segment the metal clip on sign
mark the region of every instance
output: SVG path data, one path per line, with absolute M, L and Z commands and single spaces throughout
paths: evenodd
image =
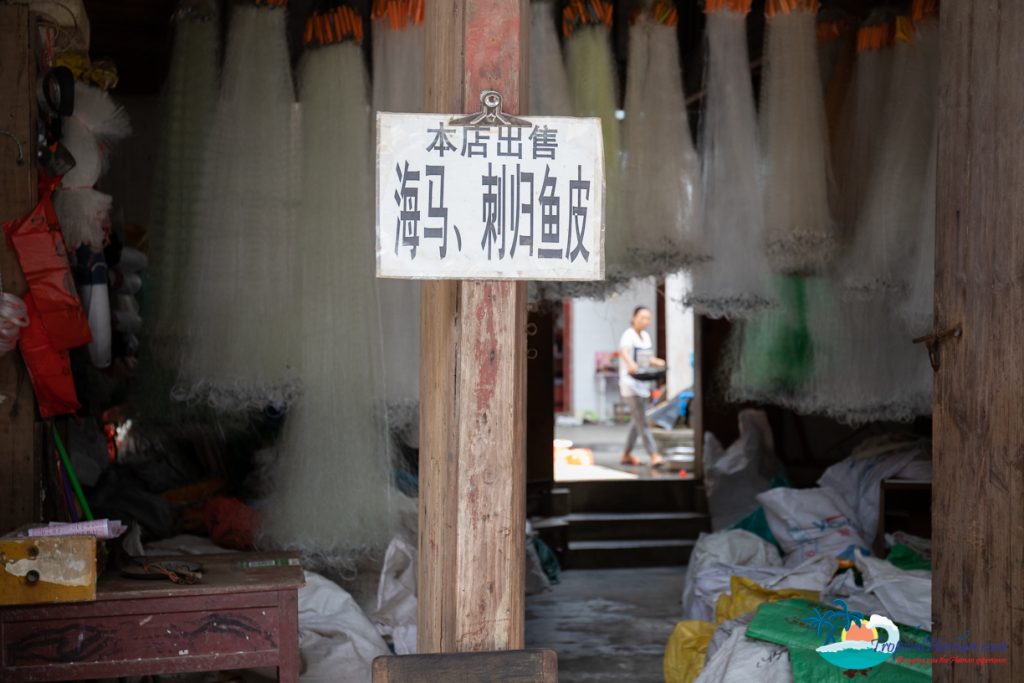
M 497 91 L 491 90 L 481 91 L 480 101 L 483 108 L 482 111 L 462 117 L 450 119 L 449 125 L 456 126 L 500 126 L 533 127 L 532 123 L 501 111 L 502 97 Z

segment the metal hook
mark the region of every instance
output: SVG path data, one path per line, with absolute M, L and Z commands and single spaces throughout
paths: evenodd
M 942 331 L 935 332 L 919 337 L 913 339 L 912 343 L 916 344 L 921 343 L 925 344 L 933 371 L 938 371 L 940 364 L 938 349 L 939 342 L 947 338 L 960 338 L 962 335 L 962 325 L 958 323 L 956 326 Z
M 502 97 L 496 90 L 486 90 L 481 92 L 480 99 L 482 111 L 462 117 L 450 119 L 449 125 L 458 126 L 478 126 L 482 125 L 497 126 L 533 127 L 532 123 L 523 119 L 505 113 L 501 111 Z
M 24 164 L 25 162 L 23 146 L 21 142 L 14 134 L 9 131 L 4 129 L 0 129 L 0 135 L 4 135 L 11 138 L 17 146 L 18 152 L 18 156 L 16 162 L 19 166 Z

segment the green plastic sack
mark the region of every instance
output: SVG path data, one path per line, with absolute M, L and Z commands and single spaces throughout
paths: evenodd
M 748 637 L 786 646 L 789 650 L 795 683 L 849 683 L 851 677 L 845 674 L 843 669 L 826 661 L 815 650 L 824 643 L 824 639 L 805 619 L 815 614 L 815 609 L 824 612 L 833 607 L 801 599 L 789 599 L 762 605 L 747 630 Z M 929 660 L 932 656 L 929 632 L 898 623 L 900 634 L 900 646 L 896 653 L 884 663 L 867 670 L 870 683 L 910 683 L 931 681 L 931 665 L 908 660 Z
M 920 569 L 931 570 L 932 566 L 930 560 L 924 558 L 908 546 L 903 544 L 894 544 L 886 559 L 892 564 L 900 569 L 907 570 Z

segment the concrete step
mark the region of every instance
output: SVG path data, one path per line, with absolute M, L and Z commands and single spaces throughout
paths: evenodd
M 658 540 L 579 541 L 570 541 L 566 558 L 566 569 L 586 569 L 667 566 L 678 566 L 686 564 L 695 544 L 695 540 L 675 540 L 662 539 Z
M 557 486 L 551 489 L 550 503 L 550 516 L 565 516 L 571 513 L 571 494 L 569 489 L 563 486 Z
M 696 539 L 701 531 L 710 531 L 710 522 L 707 515 L 697 512 L 649 512 L 647 513 L 575 513 L 568 516 L 570 541 L 633 540 L 667 539 L 678 540 Z
M 698 483 L 694 480 L 672 479 L 643 479 L 639 480 L 609 480 L 565 482 L 564 487 L 568 489 L 571 497 L 571 513 L 610 512 L 675 512 L 696 511 Z

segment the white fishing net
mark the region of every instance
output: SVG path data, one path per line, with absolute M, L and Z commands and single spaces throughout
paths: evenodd
M 769 284 L 770 270 L 765 257 L 765 230 L 755 109 L 750 73 L 746 32 L 746 13 L 724 8 L 706 14 L 707 60 L 703 106 L 700 128 L 703 210 L 702 237 L 710 252 L 711 260 L 697 265 L 692 270 L 692 288 L 685 301 L 695 312 L 709 317 L 748 318 L 769 305 L 773 294 Z
M 801 0 L 793 5 L 769 0 L 769 10 L 777 3 L 783 7 L 768 13 L 764 52 L 765 62 L 761 93 L 761 139 L 764 162 L 764 200 L 768 256 L 777 271 L 789 274 L 819 273 L 829 265 L 836 249 L 836 232 L 829 205 L 829 153 L 825 109 L 817 52 L 815 22 L 816 3 L 811 0 Z
M 294 262 L 295 123 L 294 96 L 285 31 L 285 9 L 239 5 L 232 12 L 220 90 L 204 163 L 198 239 L 191 244 L 184 299 L 189 336 L 175 393 L 177 399 L 205 403 L 228 413 L 270 407 L 281 409 L 289 405 L 295 394 L 295 340 L 299 310 Z
M 781 278 L 776 281 L 780 305 L 737 328 L 730 339 L 727 379 L 731 401 L 753 401 L 784 406 L 800 413 L 823 415 L 853 425 L 876 421 L 907 421 L 930 412 L 932 372 L 922 348 L 913 345 L 890 310 L 871 301 L 851 301 L 844 299 L 838 281 L 829 277 Z
M 700 239 L 700 170 L 690 131 L 679 59 L 678 37 L 675 26 L 663 23 L 644 11 L 631 28 L 627 77 L 625 119 L 623 128 L 624 152 L 623 184 L 625 213 L 632 228 L 626 252 L 627 271 L 634 277 L 661 276 L 675 272 L 707 258 L 706 244 Z
M 176 17 L 172 58 L 162 94 L 160 143 L 155 171 L 149 237 L 150 266 L 147 273 L 150 285 L 146 299 L 147 343 L 154 357 L 161 363 L 177 362 L 178 348 L 186 329 L 182 297 L 188 277 L 187 264 L 190 247 L 198 237 L 198 206 L 201 198 L 203 155 L 217 95 L 219 36 L 219 23 L 214 12 L 183 8 Z M 149 367 L 143 376 L 154 372 Z
M 386 394 L 389 407 L 389 421 L 396 430 L 407 430 L 418 421 L 420 330 L 420 284 L 413 280 L 381 279 L 379 283 L 381 322 L 383 337 Z M 373 108 L 377 111 L 402 112 L 422 112 L 424 104 L 424 25 L 409 21 L 393 29 L 388 16 L 372 20 L 373 48 Z
M 909 334 L 915 338 L 930 333 L 934 328 L 935 243 L 936 197 L 936 165 L 937 139 L 933 136 L 929 162 L 924 184 L 924 194 L 920 214 L 915 226 L 914 252 L 908 266 L 908 289 L 905 299 L 898 305 L 898 314 Z
M 897 38 L 893 51 L 893 69 L 887 99 L 885 124 L 880 130 L 877 157 L 865 191 L 863 205 L 859 214 L 851 248 L 844 264 L 843 282 L 848 296 L 880 300 L 899 301 L 906 297 L 909 284 L 910 266 L 920 235 L 920 228 L 932 158 L 937 97 L 938 31 L 936 19 L 925 20 L 914 30 L 905 16 L 898 19 Z
M 273 484 L 263 515 L 262 540 L 266 545 L 296 548 L 335 567 L 351 566 L 358 553 L 386 546 L 392 531 L 390 469 L 382 408 L 384 391 L 375 275 L 370 114 L 367 82 L 360 45 L 350 41 L 307 50 L 301 65 L 302 163 L 297 263 L 301 274 L 299 372 L 304 389 L 287 417 L 278 460 L 269 480 Z
M 836 214 L 840 230 L 846 243 L 855 233 L 858 217 L 863 206 L 867 186 L 876 170 L 876 161 L 880 152 L 879 137 L 887 111 L 886 106 L 893 56 L 891 22 L 883 21 L 862 26 L 858 31 L 858 51 L 851 81 L 840 118 L 839 128 L 834 147 L 834 164 L 838 201 Z
M 559 283 L 556 288 L 564 296 L 577 296 L 591 298 L 600 298 L 624 286 L 628 281 L 629 273 L 626 254 L 633 233 L 623 219 L 620 162 L 620 131 L 616 112 L 618 108 L 617 90 L 609 27 L 603 24 L 578 26 L 566 40 L 566 62 L 575 116 L 600 117 L 602 126 L 605 167 L 605 250 L 606 280 L 597 282 Z
M 530 4 L 529 83 L 529 114 L 540 116 L 572 116 L 572 104 L 562 49 L 559 42 L 555 20 L 555 9 L 553 0 L 536 0 Z

